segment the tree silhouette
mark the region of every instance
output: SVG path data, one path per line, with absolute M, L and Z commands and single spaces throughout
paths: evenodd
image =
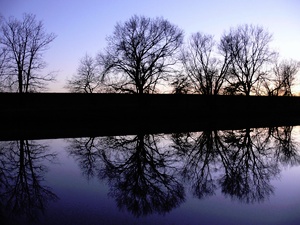
M 6 56 L 4 61 L 5 63 L 4 71 L 2 71 L 2 88 L 8 91 L 14 91 L 19 93 L 37 91 L 45 88 L 47 83 L 54 80 L 53 73 L 44 75 L 40 74 L 41 70 L 45 68 L 46 64 L 43 60 L 43 53 L 47 50 L 50 43 L 55 39 L 55 35 L 53 33 L 47 34 L 41 21 L 37 21 L 35 15 L 29 14 L 24 14 L 22 20 L 18 20 L 12 17 L 2 22 L 0 30 L 0 52 L 5 51 Z M 1 67 L 0 70 L 4 70 Z
M 101 70 L 99 64 L 97 64 L 96 60 L 90 56 L 86 54 L 80 61 L 80 64 L 77 70 L 77 74 L 75 75 L 69 80 L 68 79 L 66 87 L 70 92 L 83 93 L 97 93 L 105 91 L 105 89 L 102 83 L 101 74 Z
M 300 62 L 293 60 L 284 60 L 279 63 L 276 63 L 274 67 L 270 78 L 265 78 L 262 82 L 262 87 L 258 90 L 261 92 L 266 92 L 265 94 L 269 96 L 292 96 L 292 86 L 294 85 L 297 72 L 299 71 L 300 66 Z
M 105 53 L 99 54 L 98 59 L 99 64 L 104 67 L 103 77 L 109 77 L 110 84 L 116 91 L 143 94 L 144 93 L 152 93 L 156 91 L 158 83 L 162 80 L 166 80 L 170 72 L 171 66 L 175 64 L 176 60 L 176 53 L 181 45 L 183 40 L 183 32 L 168 21 L 162 18 L 153 19 L 142 16 L 135 15 L 124 23 L 118 23 L 115 27 L 114 34 L 107 39 L 108 43 Z
M 188 78 L 182 74 L 179 74 L 175 75 L 172 82 L 171 81 L 171 85 L 173 89 L 172 93 L 175 94 L 187 94 L 191 92 L 192 92 L 192 85 Z
M 226 77 L 229 74 L 227 73 L 230 60 L 228 52 L 224 52 L 223 57 L 218 57 L 215 53 L 215 48 L 216 44 L 211 35 L 206 35 L 199 32 L 192 35 L 189 40 L 188 44 L 184 50 L 183 49 L 181 60 L 184 67 L 185 74 L 186 74 L 193 87 L 194 92 L 206 95 L 215 95 L 220 93 L 222 87 Z
M 255 85 L 266 76 L 266 65 L 272 62 L 276 58 L 277 54 L 269 49 L 269 45 L 272 39 L 272 35 L 267 32 L 263 27 L 255 26 L 246 24 L 235 28 L 231 28 L 229 32 L 226 33 L 222 36 L 219 48 L 222 54 L 230 57 L 230 64 L 229 77 L 227 80 L 229 84 L 227 88 L 227 92 L 232 93 L 241 93 L 248 96 L 251 92 L 255 91 Z

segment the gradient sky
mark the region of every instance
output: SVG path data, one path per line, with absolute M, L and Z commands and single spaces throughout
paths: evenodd
M 38 20 L 42 20 L 47 32 L 54 32 L 58 36 L 51 45 L 44 58 L 48 65 L 44 72 L 57 71 L 57 82 L 49 87 L 51 92 L 63 92 L 66 79 L 75 74 L 80 60 L 86 53 L 94 56 L 106 46 L 106 37 L 111 35 L 117 22 L 122 22 L 127 20 L 134 14 L 152 17 L 163 17 L 184 30 L 186 38 L 191 34 L 198 31 L 214 35 L 217 41 L 224 31 L 241 24 L 263 25 L 273 36 L 272 47 L 279 52 L 282 58 L 300 60 L 300 0 L 192 0 L 81 0 L 0 0 L 0 14 L 6 18 L 10 16 L 21 18 L 23 13 L 32 13 L 36 15 Z

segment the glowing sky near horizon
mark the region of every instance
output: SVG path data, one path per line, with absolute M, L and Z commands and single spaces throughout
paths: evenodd
M 66 92 L 63 88 L 67 79 L 75 74 L 80 60 L 86 53 L 94 56 L 106 46 L 106 37 L 111 35 L 117 22 L 125 21 L 135 14 L 151 17 L 163 17 L 184 30 L 186 38 L 198 31 L 214 35 L 217 41 L 224 31 L 241 24 L 251 24 L 264 26 L 273 36 L 272 47 L 279 52 L 281 58 L 300 60 L 300 0 L 294 0 L 222 0 L 211 0 L 207 1 L 191 0 L 120 0 L 42 0 L 0 0 L 0 14 L 6 18 L 10 16 L 21 18 L 23 13 L 34 13 L 38 19 L 43 21 L 47 32 L 54 32 L 58 36 L 51 45 L 44 58 L 48 65 L 44 72 L 57 71 L 57 82 L 51 85 L 49 92 Z

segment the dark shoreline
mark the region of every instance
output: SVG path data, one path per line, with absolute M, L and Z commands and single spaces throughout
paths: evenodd
M 179 95 L 160 94 L 152 95 L 110 94 L 82 94 L 54 93 L 24 94 L 0 93 L 0 114 L 2 121 L 0 132 L 0 140 L 25 139 L 37 139 L 60 138 L 87 136 L 121 135 L 143 133 L 166 133 L 187 132 L 207 130 L 219 130 L 242 129 L 248 127 L 271 127 L 300 125 L 300 97 L 225 96 Z

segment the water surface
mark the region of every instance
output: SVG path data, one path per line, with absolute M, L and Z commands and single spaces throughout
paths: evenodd
M 148 134 L 39 140 L 17 140 L 0 142 L 0 200 L 2 224 L 300 224 L 300 145 L 300 127 L 284 126 L 286 127 L 256 128 L 247 128 L 239 130 L 207 131 L 167 134 Z

